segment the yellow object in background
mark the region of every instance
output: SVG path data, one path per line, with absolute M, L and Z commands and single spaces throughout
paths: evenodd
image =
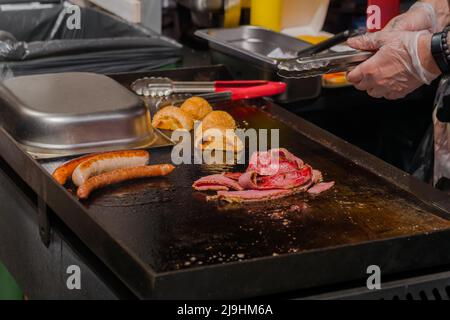
M 241 2 L 241 6 L 242 8 L 246 8 L 250 9 L 251 7 L 251 0 L 242 0 Z
M 260 26 L 274 31 L 280 32 L 282 27 L 282 18 L 283 0 L 251 0 L 251 24 L 256 26 Z
M 281 31 L 286 34 L 293 36 L 304 35 L 319 35 L 323 27 L 329 7 L 330 0 L 251 0 L 251 24 L 267 28 L 277 32 Z
M 251 0 L 251 24 L 254 25 L 263 27 L 278 32 L 282 31 L 283 25 L 283 9 L 285 15 L 291 7 L 295 7 L 293 4 L 298 6 L 298 0 Z M 344 87 L 350 85 L 346 78 L 346 72 L 341 73 L 327 74 L 322 77 L 322 85 L 326 88 L 335 88 Z M 326 40 L 331 36 L 324 35 L 313 35 L 306 34 L 298 36 L 299 39 L 314 45 Z M 320 0 L 311 0 L 314 8 L 314 4 L 318 8 L 328 8 L 328 1 Z M 303 11 L 303 16 L 311 16 L 306 8 L 304 13 Z M 290 6 L 283 8 L 284 4 L 290 4 Z M 326 6 L 320 4 L 326 2 Z M 291 16 L 290 20 L 295 21 Z M 306 5 L 308 2 L 304 0 Z M 321 11 L 326 12 L 326 9 Z
M 314 45 L 324 41 L 330 38 L 329 36 L 314 36 L 304 35 L 302 36 L 298 36 L 298 40 L 299 39 L 303 41 L 307 42 Z
M 227 28 L 231 28 L 239 26 L 241 15 L 241 5 L 240 1 L 231 1 L 233 0 L 226 2 L 227 7 L 225 8 L 224 21 L 224 27 Z

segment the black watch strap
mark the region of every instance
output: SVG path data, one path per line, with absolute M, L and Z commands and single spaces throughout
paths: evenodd
M 450 74 L 450 63 L 449 65 L 450 57 L 450 51 L 447 40 L 448 33 L 450 29 L 449 27 L 446 27 L 443 32 L 437 33 L 432 36 L 431 47 L 432 54 L 437 65 L 443 74 Z

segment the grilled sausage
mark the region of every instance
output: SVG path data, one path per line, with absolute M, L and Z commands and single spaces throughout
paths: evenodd
M 119 169 L 98 175 L 93 177 L 89 179 L 82 185 L 78 188 L 77 195 L 80 199 L 87 199 L 92 192 L 98 189 L 114 184 L 134 179 L 168 175 L 173 171 L 175 167 L 170 164 L 160 164 L 162 165 L 142 166 L 141 167 L 125 168 Z
M 90 177 L 117 169 L 144 166 L 149 162 L 149 153 L 144 150 L 129 150 L 127 151 L 119 151 L 99 154 L 79 164 L 73 172 L 72 179 L 76 186 L 82 186 Z
M 67 181 L 72 175 L 74 170 L 83 162 L 88 160 L 96 156 L 98 154 L 93 154 L 81 157 L 80 157 L 67 162 L 63 164 L 54 171 L 52 175 L 53 177 L 59 184 L 64 185 Z

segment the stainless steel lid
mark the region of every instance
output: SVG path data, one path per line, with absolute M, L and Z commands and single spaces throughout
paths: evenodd
M 61 73 L 18 77 L 6 80 L 0 87 L 1 120 L 3 125 L 17 141 L 24 145 L 27 151 L 36 153 L 55 154 L 79 153 L 125 147 L 129 148 L 149 146 L 156 137 L 151 126 L 148 109 L 140 98 L 107 76 L 89 73 Z

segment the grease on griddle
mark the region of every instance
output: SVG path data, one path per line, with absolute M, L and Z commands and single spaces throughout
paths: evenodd
M 294 245 L 297 239 L 295 228 L 289 226 L 300 219 L 308 219 L 308 211 L 310 207 L 307 203 L 307 199 L 301 200 L 291 197 L 290 201 L 286 201 L 282 204 L 276 203 L 265 203 L 239 204 L 230 204 L 219 206 L 222 214 L 233 216 L 239 208 L 245 207 L 248 215 L 252 215 L 253 222 L 252 226 L 242 225 L 237 226 L 242 233 L 253 235 L 253 239 L 251 246 L 256 248 L 267 245 L 266 231 L 265 227 L 268 222 L 281 234 L 286 238 L 287 247 L 278 247 L 271 255 L 276 256 L 282 254 L 289 254 L 301 252 L 302 250 Z M 199 253 L 186 254 L 184 259 L 176 263 L 175 268 L 177 270 L 197 267 L 203 265 L 223 264 L 233 262 L 238 262 L 255 258 L 250 251 L 249 253 L 244 246 L 239 246 L 238 244 L 227 246 L 231 250 L 224 250 L 223 242 L 217 247 L 210 245 L 199 251 L 210 252 L 210 254 L 206 255 Z M 175 256 L 178 248 L 172 244 L 169 251 Z M 265 207 L 265 213 L 261 214 L 261 207 Z
M 173 186 L 165 179 L 153 179 L 147 179 L 135 181 L 130 181 L 117 185 L 113 186 L 97 191 L 87 203 L 87 205 L 93 205 L 101 207 L 132 207 L 154 203 L 157 204 L 169 202 L 174 200 Z

